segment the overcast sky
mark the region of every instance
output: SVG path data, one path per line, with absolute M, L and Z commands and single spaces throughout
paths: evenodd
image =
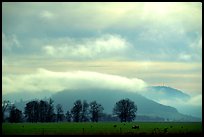
M 86 87 L 98 86 L 116 88 L 123 88 L 131 90 L 135 89 L 139 90 L 148 85 L 164 85 L 179 89 L 189 94 L 202 94 L 202 3 L 154 3 L 129 3 L 52 3 L 8 3 L 4 2 L 2 5 L 2 70 L 3 75 L 2 78 L 3 94 L 22 91 L 27 91 L 36 92 L 40 90 L 49 90 L 55 92 L 65 89 L 74 88 L 81 86 Z

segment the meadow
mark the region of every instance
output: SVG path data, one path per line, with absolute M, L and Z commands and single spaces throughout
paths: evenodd
M 99 135 L 97 134 L 104 135 L 159 135 L 163 134 L 167 135 L 178 134 L 194 134 L 201 135 L 202 131 L 202 123 L 200 122 L 191 122 L 193 123 L 188 122 L 184 123 L 178 122 L 165 122 L 161 123 L 157 122 L 132 122 L 128 123 L 110 122 L 103 122 L 93 123 L 89 122 L 83 123 L 76 123 L 72 122 L 70 123 L 66 122 L 62 122 L 60 123 L 3 123 L 2 126 L 2 134 L 7 135 L 84 135 Z M 139 125 L 139 128 L 133 129 L 135 128 L 131 128 L 135 125 Z

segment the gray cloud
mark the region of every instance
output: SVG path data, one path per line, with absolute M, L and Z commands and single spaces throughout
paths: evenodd
M 72 59 L 87 58 L 91 59 L 95 57 L 99 58 L 115 56 L 129 58 L 136 60 L 185 61 L 197 61 L 201 58 L 195 54 L 191 55 L 188 45 L 198 37 L 200 38 L 200 35 L 202 27 L 202 5 L 199 3 L 131 3 L 61 3 L 8 3 L 4 2 L 2 7 L 3 9 L 3 32 L 10 34 L 14 34 L 19 37 L 24 48 L 21 52 L 26 52 L 30 55 L 40 53 L 39 49 L 43 46 L 45 52 L 52 57 L 55 52 L 60 53 L 57 57 L 62 57 L 67 56 Z M 113 46 L 107 48 L 107 46 L 93 46 L 97 40 L 101 41 L 99 37 L 94 40 L 91 38 L 99 34 L 110 34 L 112 33 L 120 35 L 114 37 L 121 39 L 120 42 L 125 42 L 125 44 L 130 44 L 135 48 L 127 50 L 123 48 L 130 46 L 121 47 L 121 49 L 117 49 Z M 89 38 L 93 42 L 87 42 L 87 41 L 76 43 L 78 39 L 74 40 L 74 44 L 68 40 L 57 41 L 64 37 L 68 37 L 68 39 L 72 37 Z M 107 43 L 111 44 L 110 39 L 106 39 Z M 125 53 L 128 56 L 124 56 Z M 36 41 L 32 39 L 37 39 Z
M 143 25 L 149 26 L 165 26 L 169 25 L 178 28 L 183 28 L 190 31 L 194 29 L 199 30 L 201 27 L 200 23 L 202 19 L 202 13 L 201 15 L 202 8 L 202 4 L 198 3 L 135 3 L 83 3 L 3 3 L 3 16 L 16 15 L 20 19 L 16 20 L 23 24 L 17 24 L 17 26 L 23 26 L 27 29 L 31 29 L 35 24 L 35 22 L 39 22 L 38 26 L 47 27 L 54 29 L 58 28 L 60 30 L 66 28 L 71 28 L 87 30 L 99 30 L 111 28 L 113 27 L 118 29 L 120 28 L 131 29 L 139 27 Z M 28 22 L 34 21 L 35 19 L 36 21 L 28 25 L 27 21 Z M 18 29 L 19 27 L 15 27 Z M 19 28 L 23 29 L 23 27 Z

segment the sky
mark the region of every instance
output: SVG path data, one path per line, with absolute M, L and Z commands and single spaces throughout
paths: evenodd
M 195 102 L 201 103 L 202 95 L 202 4 L 198 2 L 179 2 L 181 3 L 156 2 L 112 3 L 101 2 L 93 3 L 77 3 L 73 2 L 63 3 L 39 3 L 3 2 L 2 9 L 2 94 L 14 93 L 22 91 L 31 92 L 37 92 L 45 90 L 55 93 L 65 89 L 71 89 L 97 87 L 106 87 L 112 89 L 125 89 L 131 91 L 137 90 L 139 91 L 148 86 L 163 85 L 172 87 L 183 91 L 188 94 L 195 96 Z

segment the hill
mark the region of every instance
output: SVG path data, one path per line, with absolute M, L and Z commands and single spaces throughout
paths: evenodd
M 140 115 L 144 115 L 154 117 L 163 117 L 161 118 L 177 121 L 198 121 L 201 119 L 182 114 L 180 113 L 173 107 L 160 104 L 141 95 L 135 92 L 121 91 L 117 90 L 111 90 L 103 89 L 105 90 L 99 89 L 87 89 L 83 90 L 71 90 L 73 91 L 66 90 L 57 93 L 52 96 L 52 97 L 55 101 L 56 104 L 59 103 L 63 105 L 65 111 L 70 110 L 73 105 L 73 104 L 77 99 L 86 100 L 89 102 L 95 100 L 99 103 L 103 105 L 104 109 L 104 112 L 111 114 L 112 114 L 112 110 L 116 102 L 124 98 L 128 98 L 134 101 L 137 106 L 138 109 L 137 114 Z

